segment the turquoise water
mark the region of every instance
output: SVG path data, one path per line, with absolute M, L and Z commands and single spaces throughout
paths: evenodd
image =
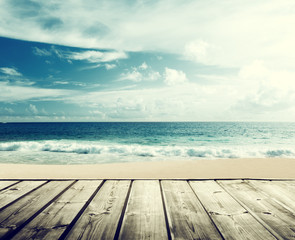
M 280 157 L 295 158 L 295 123 L 248 123 L 226 122 L 174 122 L 170 123 L 160 122 L 147 122 L 145 123 L 4 123 L 0 124 L 0 163 L 68 164 L 79 164 L 145 161 L 174 160 L 188 160 L 230 158 L 257 158 Z

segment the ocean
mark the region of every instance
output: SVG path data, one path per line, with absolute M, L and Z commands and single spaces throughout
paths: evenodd
M 268 158 L 272 157 L 295 158 L 295 123 L 280 123 L 218 122 L 130 122 L 86 123 L 0 123 L 0 163 L 45 164 L 92 164 L 122 162 L 153 161 L 213 159 L 238 158 Z

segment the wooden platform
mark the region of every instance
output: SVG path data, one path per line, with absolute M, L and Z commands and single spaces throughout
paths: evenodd
M 0 239 L 116 239 L 249 239 L 258 240 L 277 239 L 295 239 L 295 181 L 262 180 L 130 180 L 51 180 L 13 181 L 3 180 L 0 184 Z

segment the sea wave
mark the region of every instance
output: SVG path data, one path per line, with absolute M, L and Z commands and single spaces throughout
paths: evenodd
M 50 141 L 34 141 L 12 142 L 6 142 L 0 143 L 0 151 L 31 152 L 71 153 L 87 155 L 88 154 L 92 155 L 125 157 L 161 158 L 165 159 L 174 158 L 203 158 L 207 159 L 230 158 L 250 158 L 287 157 L 291 158 L 295 157 L 295 150 L 289 146 L 285 148 L 272 146 L 257 146 L 253 145 L 243 146 L 182 146 L 172 146 L 168 145 L 164 146 L 158 145 L 121 144 L 116 143 L 77 141 L 60 140 L 56 141 L 52 140 Z

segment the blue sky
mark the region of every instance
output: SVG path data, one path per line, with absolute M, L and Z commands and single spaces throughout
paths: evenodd
M 295 2 L 290 0 L 233 1 L 201 0 L 167 1 L 138 0 L 114 1 L 74 0 L 68 1 L 2 0 L 0 6 L 0 122 L 19 121 L 295 121 L 295 28 Z

